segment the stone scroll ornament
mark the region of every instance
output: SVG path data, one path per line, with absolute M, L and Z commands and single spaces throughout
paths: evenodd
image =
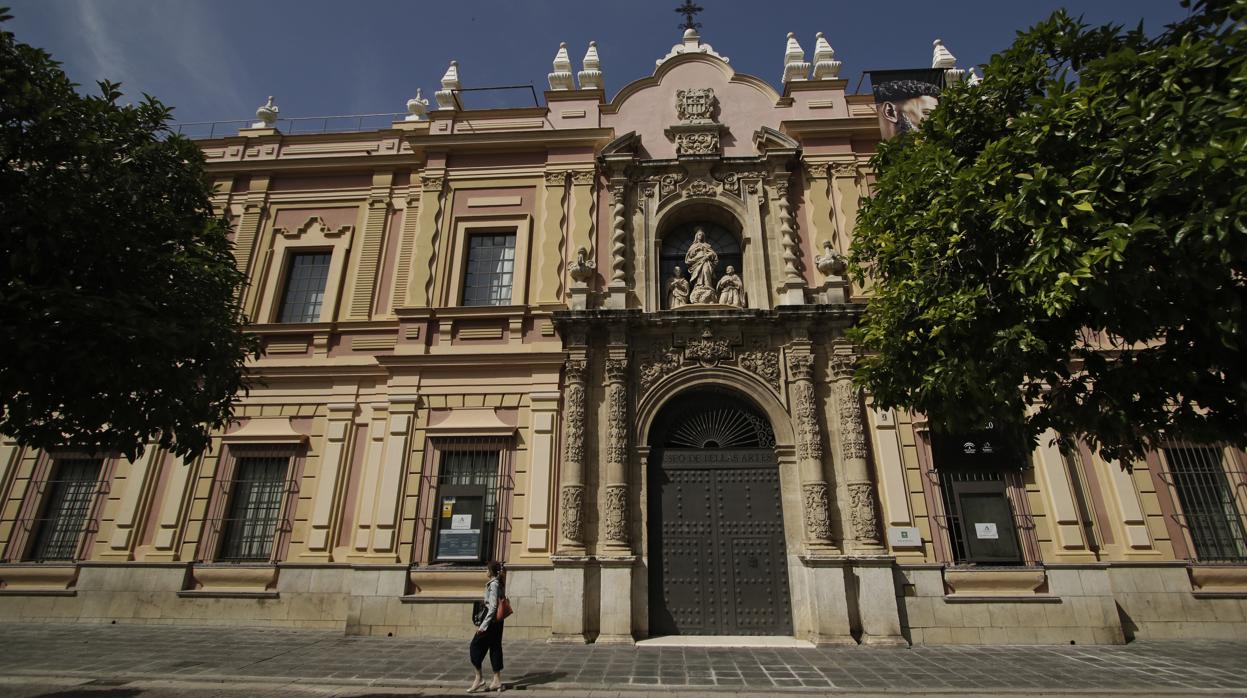
M 829 540 L 832 536 L 828 486 L 823 483 L 809 483 L 803 486 L 805 522 L 807 538 L 819 540 Z

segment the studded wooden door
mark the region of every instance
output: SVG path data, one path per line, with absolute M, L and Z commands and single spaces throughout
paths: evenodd
M 651 581 L 651 635 L 792 635 L 792 629 L 778 469 L 772 449 L 746 449 L 731 451 L 668 449 L 661 454 L 661 465 L 652 474 L 650 537 Z

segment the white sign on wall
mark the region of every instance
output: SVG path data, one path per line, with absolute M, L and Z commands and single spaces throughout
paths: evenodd
M 921 535 L 917 527 L 900 527 L 890 526 L 888 529 L 888 537 L 890 545 L 894 548 L 903 547 L 921 547 L 923 544 Z
M 999 538 L 996 523 L 975 523 L 975 529 L 976 537 L 981 540 L 995 540 Z
M 471 527 L 472 514 L 455 514 L 452 518 L 451 530 L 469 530 Z

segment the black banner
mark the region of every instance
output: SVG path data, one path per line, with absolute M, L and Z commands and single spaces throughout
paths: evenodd
M 876 103 L 882 136 L 885 141 L 903 132 L 914 130 L 938 104 L 945 72 L 940 69 L 907 69 L 903 70 L 882 70 L 868 71 Z
M 1029 463 L 1020 435 L 989 422 L 983 430 L 956 432 L 943 432 L 933 427 L 931 433 L 933 465 L 936 470 L 987 470 L 1020 469 L 1028 467 Z

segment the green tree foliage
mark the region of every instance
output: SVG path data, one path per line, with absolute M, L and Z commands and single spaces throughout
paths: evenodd
M 227 424 L 237 394 L 246 389 L 245 360 L 255 349 L 255 339 L 244 332 L 235 292 L 244 281 L 234 262 L 226 226 L 213 215 L 202 153 L 191 141 L 168 132 L 169 109 L 148 95 L 136 106 L 120 106 L 118 84 L 100 83 L 100 95 L 82 96 L 47 52 L 21 43 L 8 31 L 0 32 L 0 261 L 0 430 L 25 445 L 47 448 L 65 446 L 135 456 L 152 440 L 180 455 L 195 455 L 207 447 L 210 430 Z M 10 19 L 0 8 L 0 22 Z
M 914 408 L 947 429 L 972 429 L 991 419 L 1021 428 L 1032 441 L 1046 429 L 1084 439 L 1108 458 L 1134 458 L 1163 438 L 1244 442 L 1247 431 L 1247 362 L 1244 358 L 1244 315 L 1247 281 L 1247 0 L 1196 1 L 1189 18 L 1156 38 L 1110 26 L 1091 28 L 1061 12 L 1019 35 L 1011 48 L 991 58 L 981 85 L 952 88 L 919 131 L 880 145 L 874 163 L 878 176 L 874 197 L 861 208 L 851 259 L 854 277 L 873 284 L 874 295 L 854 336 L 868 354 L 856 377 L 881 405 Z

